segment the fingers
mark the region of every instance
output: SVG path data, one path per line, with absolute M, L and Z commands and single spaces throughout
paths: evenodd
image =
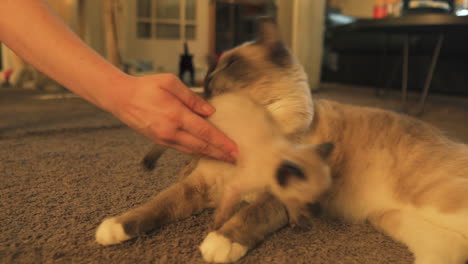
M 223 133 L 213 125 L 209 122 L 201 117 L 190 113 L 182 116 L 182 129 L 191 134 L 203 142 L 209 142 L 213 146 L 218 149 L 222 151 L 229 156 L 235 159 L 237 156 L 238 149 L 236 144 Z M 211 151 L 211 147 L 209 150 Z
M 181 145 L 175 144 L 164 144 L 169 147 L 177 150 L 181 152 L 189 155 L 193 155 L 194 153 L 194 151 L 189 148 L 186 147 Z
M 201 154 L 203 156 L 209 156 L 216 159 L 221 160 L 228 162 L 234 163 L 235 161 L 234 157 L 231 156 L 230 153 L 226 153 L 221 150 L 213 145 L 201 139 L 196 137 L 184 130 L 180 130 L 175 137 L 176 145 L 183 146 L 192 150 L 192 152 Z
M 187 154 L 191 155 L 208 156 L 216 159 L 221 160 L 232 163 L 234 163 L 236 160 L 231 154 L 220 149 L 206 141 L 193 135 L 190 133 L 180 128 L 170 126 L 166 126 L 163 130 L 159 129 L 162 127 L 153 127 L 146 131 L 145 135 L 159 144 L 175 149 Z
M 179 145 L 173 137 L 169 137 L 162 139 L 159 135 L 158 137 L 158 133 L 155 133 L 154 129 L 150 129 L 145 132 L 141 132 L 145 135 L 150 139 L 157 143 L 158 144 L 167 147 L 175 149 L 186 154 L 187 154 L 191 155 L 195 153 L 192 149 L 187 147 L 183 145 Z
M 140 129 L 146 135 L 154 141 L 189 154 L 200 154 L 227 161 L 233 162 L 237 156 L 237 145 L 208 121 L 200 116 L 208 116 L 214 113 L 215 109 L 204 100 L 189 89 L 175 76 L 171 74 L 161 74 L 151 77 L 151 82 L 156 82 L 158 88 L 163 92 L 159 94 L 159 98 L 155 98 L 155 102 L 159 107 L 159 112 L 154 113 L 149 117 L 143 117 L 142 120 L 152 120 L 145 127 Z M 149 101 L 152 98 L 140 98 Z
M 176 76 L 170 75 L 172 79 L 173 78 L 167 86 L 161 87 L 165 90 L 170 93 L 181 101 L 189 108 L 193 111 L 201 115 L 205 116 L 209 116 L 215 112 L 215 108 L 184 85 Z

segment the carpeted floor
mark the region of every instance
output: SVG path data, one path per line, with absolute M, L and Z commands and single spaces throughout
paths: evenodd
M 167 225 L 144 236 L 116 246 L 104 247 L 94 242 L 95 229 L 104 217 L 117 214 L 144 202 L 158 192 L 174 182 L 177 171 L 188 157 L 173 151 L 167 152 L 161 159 L 155 172 L 149 173 L 142 170 L 138 164 L 150 145 L 149 141 L 125 127 L 109 115 L 78 99 L 40 100 L 28 93 L 11 93 L 0 91 L 0 195 L 0 263 L 203 263 L 197 247 L 210 229 L 212 210 L 179 222 Z M 285 228 L 273 234 L 238 263 L 411 263 L 412 257 L 405 247 L 391 240 L 367 224 L 348 224 L 332 219 L 320 218 L 315 220 L 312 230 L 306 232 Z M 370 90 L 334 85 L 328 85 L 314 97 L 327 97 L 369 105 L 379 104 L 391 108 L 395 103 L 395 94 L 383 99 L 375 98 Z M 453 109 L 457 104 L 452 102 L 441 106 L 451 108 L 445 117 L 440 112 L 440 106 L 434 103 L 424 118 L 448 130 L 450 135 L 457 136 L 467 142 L 466 111 Z

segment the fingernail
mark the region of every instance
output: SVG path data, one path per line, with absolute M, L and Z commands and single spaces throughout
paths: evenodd
M 232 152 L 233 153 L 231 153 L 225 158 L 225 162 L 226 161 L 230 163 L 234 163 L 232 164 L 236 163 L 237 159 L 237 153 Z
M 208 104 L 204 104 L 202 107 L 202 111 L 207 114 L 209 115 L 215 112 L 215 108 L 212 106 Z
M 235 163 L 235 159 L 229 155 L 225 155 L 219 160 L 222 160 L 229 163 Z
M 239 159 L 238 158 L 238 152 L 231 152 L 230 154 L 230 158 L 231 157 L 235 160 Z

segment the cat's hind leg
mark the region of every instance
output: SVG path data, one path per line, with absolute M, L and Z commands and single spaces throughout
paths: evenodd
M 156 144 L 155 144 L 148 153 L 147 153 L 142 161 L 142 164 L 145 169 L 150 171 L 155 169 L 156 164 L 157 162 L 162 155 L 168 148 L 168 147 L 162 145 Z
M 468 240 L 462 234 L 446 228 L 435 223 L 429 218 L 423 216 L 415 210 L 401 211 L 403 210 L 392 210 L 374 215 L 370 220 L 372 224 L 392 237 L 396 240 L 405 244 L 414 255 L 416 264 L 464 264 L 468 259 Z
M 226 222 L 220 229 L 210 232 L 200 246 L 200 250 L 205 261 L 210 262 L 232 262 L 236 261 L 245 255 L 250 249 L 263 240 L 265 236 L 275 231 L 284 226 L 288 223 L 288 217 L 285 207 L 275 198 L 272 195 L 265 193 L 251 204 L 243 207 Z
M 208 206 L 210 199 L 209 194 L 210 188 L 196 168 L 187 178 L 173 185 L 156 196 L 151 200 L 145 204 L 129 211 L 119 216 L 105 219 L 98 228 L 96 232 L 96 241 L 103 245 L 107 245 L 116 244 L 134 237 L 138 235 L 156 228 L 164 224 L 178 220 L 199 212 Z

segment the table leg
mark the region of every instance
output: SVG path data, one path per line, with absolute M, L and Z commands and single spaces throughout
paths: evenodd
M 408 69 L 409 51 L 409 47 L 410 43 L 409 42 L 409 34 L 405 34 L 404 40 L 403 55 L 402 79 L 402 102 L 401 111 L 405 113 L 407 113 L 407 98 L 408 78 Z
M 432 59 L 426 79 L 423 91 L 418 108 L 416 115 L 420 115 L 423 113 L 427 98 L 429 90 L 432 80 L 433 76 L 438 60 L 440 53 L 441 48 L 444 40 L 444 34 L 440 33 L 438 37 L 438 40 L 433 54 Z
M 378 83 L 376 87 L 376 96 L 382 96 L 384 93 L 382 88 L 387 88 L 384 86 L 385 87 L 381 87 L 381 85 L 380 81 L 384 79 L 385 73 L 385 64 L 387 61 L 388 47 L 389 37 L 386 33 L 384 36 L 384 41 L 383 54 L 380 61 L 379 72 Z M 381 83 L 385 86 L 385 82 Z
M 392 64 L 391 68 L 392 68 L 390 73 L 390 77 L 387 81 L 384 88 L 386 92 L 390 87 L 391 87 L 391 85 L 395 79 L 398 72 L 398 70 L 402 67 L 398 67 L 400 66 L 400 62 L 398 61 L 394 62 L 393 60 Z

